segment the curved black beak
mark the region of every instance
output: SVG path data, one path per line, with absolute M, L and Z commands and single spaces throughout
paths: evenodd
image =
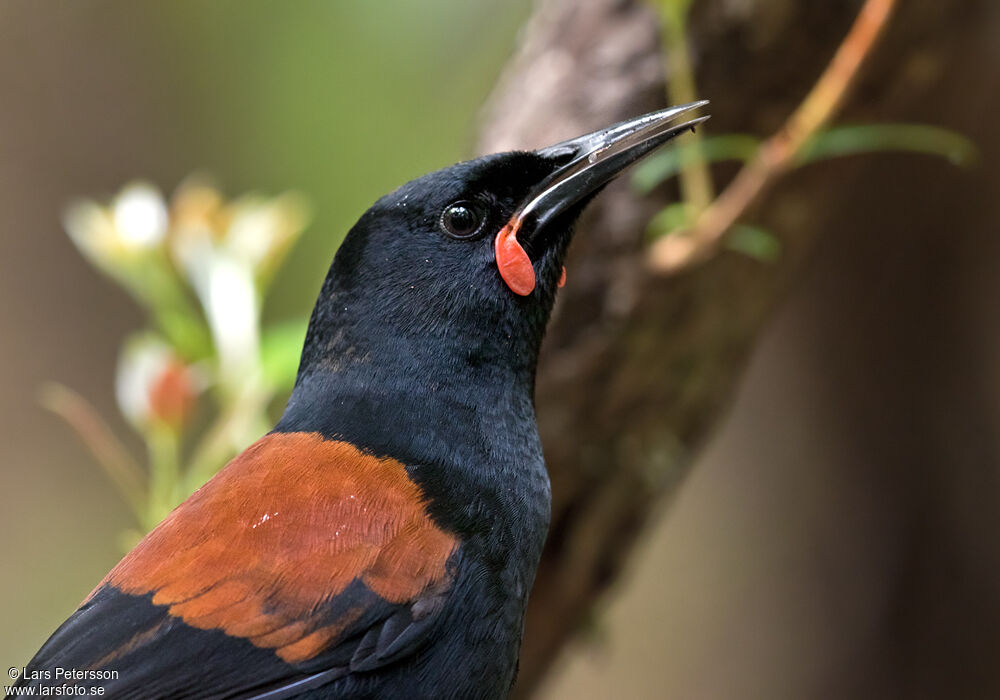
M 526 296 L 535 289 L 535 273 L 531 258 L 518 241 L 519 236 L 526 237 L 529 249 L 532 241 L 548 223 L 620 174 L 627 167 L 682 132 L 693 129 L 710 117 L 705 116 L 684 120 L 683 116 L 706 105 L 706 100 L 650 113 L 537 151 L 538 156 L 559 161 L 560 166 L 533 189 L 494 240 L 496 260 L 501 277 L 515 294 Z
M 548 158 L 569 159 L 566 163 L 540 183 L 531 193 L 511 219 L 514 230 L 522 229 L 522 225 L 530 221 L 529 229 L 532 234 L 585 197 L 612 180 L 626 168 L 676 136 L 697 126 L 710 117 L 705 116 L 684 120 L 684 116 L 708 104 L 707 100 L 669 108 L 624 121 L 606 128 L 538 150 L 536 154 Z

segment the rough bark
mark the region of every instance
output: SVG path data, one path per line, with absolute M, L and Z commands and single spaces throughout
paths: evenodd
M 569 277 L 549 331 L 538 378 L 537 407 L 554 493 L 552 529 L 529 607 L 518 693 L 529 695 L 567 640 L 587 622 L 602 594 L 620 574 L 632 545 L 653 511 L 676 489 L 694 454 L 721 417 L 755 338 L 821 229 L 824 192 L 808 179 L 785 188 L 756 214 L 780 237 L 784 251 L 779 261 L 769 265 L 726 251 L 704 264 L 669 277 L 649 275 L 643 263 L 645 225 L 652 213 L 677 195 L 669 186 L 651 198 L 639 199 L 630 192 L 626 178 L 609 188 L 582 218 L 568 263 Z M 647 4 L 633 0 L 542 0 L 526 28 L 519 49 L 501 79 L 487 108 L 480 146 L 482 152 L 539 146 L 665 105 L 664 72 L 655 17 Z M 712 99 L 712 131 L 767 133 L 778 126 L 823 68 L 856 14 L 860 1 L 805 3 L 787 0 L 703 0 L 696 3 L 692 34 L 702 96 Z M 905 105 L 919 98 L 930 83 L 913 74 L 913 57 L 942 47 L 933 33 L 959 2 L 904 4 L 886 40 L 898 51 L 880 50 L 849 107 L 854 119 L 864 118 L 870 106 Z

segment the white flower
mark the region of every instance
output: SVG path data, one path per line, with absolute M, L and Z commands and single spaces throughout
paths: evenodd
M 195 291 L 204 310 L 218 355 L 220 378 L 228 387 L 236 388 L 255 372 L 259 356 L 260 295 L 267 277 L 306 224 L 305 207 L 296 195 L 284 195 L 274 198 L 247 196 L 227 204 L 216 189 L 194 178 L 181 185 L 174 196 L 171 209 L 170 251 L 178 268 L 182 270 Z
M 168 222 L 168 211 L 162 195 L 155 187 L 145 183 L 133 183 L 122 190 L 112 202 L 113 222 L 123 242 L 136 247 L 151 247 L 161 242 L 166 234 Z
M 184 267 L 204 309 L 218 357 L 220 376 L 228 386 L 234 387 L 251 376 L 258 361 L 259 343 L 259 305 L 252 270 L 248 264 L 232 256 L 228 251 L 206 244 L 190 247 L 184 261 Z
M 159 191 L 148 183 L 136 182 L 127 186 L 114 198 L 109 207 L 101 206 L 92 201 L 86 200 L 75 202 L 68 207 L 63 218 L 64 225 L 70 237 L 84 255 L 104 269 L 111 268 L 127 259 L 144 253 L 160 245 L 167 233 L 168 215 L 165 201 Z

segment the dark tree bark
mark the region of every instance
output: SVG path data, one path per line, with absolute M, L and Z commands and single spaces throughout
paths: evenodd
M 677 196 L 670 186 L 644 200 L 631 194 L 625 177 L 614 185 L 583 215 L 568 263 L 569 281 L 560 298 L 547 339 L 538 378 L 537 407 L 554 493 L 552 529 L 531 601 L 521 663 L 519 694 L 530 694 L 567 640 L 586 622 L 602 594 L 619 575 L 636 538 L 656 508 L 674 491 L 696 452 L 719 421 L 755 338 L 817 236 L 828 235 L 823 226 L 837 200 L 817 178 L 807 174 L 787 183 L 752 214 L 780 237 L 784 251 L 778 263 L 766 264 L 726 251 L 701 265 L 670 276 L 650 275 L 644 264 L 644 227 L 654 211 Z M 488 106 L 480 146 L 482 152 L 539 146 L 665 105 L 664 70 L 655 15 L 647 4 L 636 0 L 542 0 Z M 843 0 L 820 3 L 762 0 L 741 3 L 701 0 L 695 3 L 692 36 L 701 94 L 712 101 L 711 131 L 767 134 L 778 127 L 817 78 L 855 17 L 862 2 Z M 914 71 L 917 58 L 944 63 L 955 28 L 972 22 L 981 3 L 952 0 L 938 3 L 903 3 L 883 46 L 876 53 L 848 105 L 849 117 L 906 120 L 908 107 L 926 98 L 936 79 Z

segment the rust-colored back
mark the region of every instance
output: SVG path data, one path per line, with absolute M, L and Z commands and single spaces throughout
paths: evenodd
M 365 611 L 354 607 L 332 620 L 323 607 L 356 579 L 390 603 L 405 603 L 428 591 L 448 586 L 447 561 L 457 545 L 456 538 L 437 527 L 426 512 L 424 495 L 397 460 L 367 455 L 349 443 L 327 440 L 315 433 L 275 433 L 261 438 L 182 504 L 113 569 L 103 582 L 135 596 L 153 593 L 153 603 L 168 606 L 170 614 L 199 629 L 218 629 L 274 651 L 287 662 L 301 662 L 318 654 Z

